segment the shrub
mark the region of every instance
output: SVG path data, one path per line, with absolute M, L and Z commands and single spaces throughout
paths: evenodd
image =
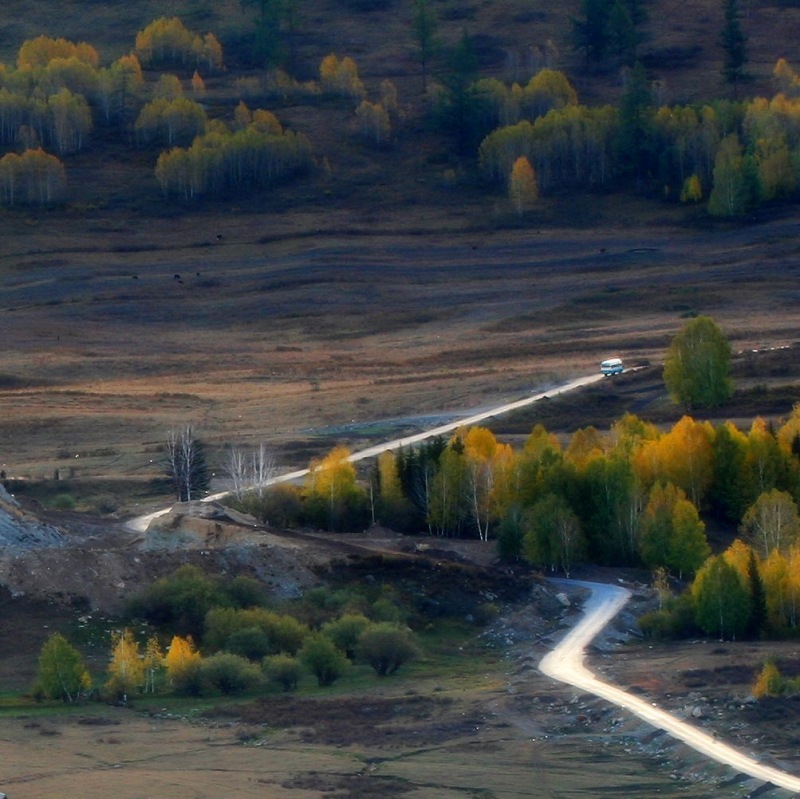
M 325 624 L 346 613 L 368 612 L 369 608 L 367 600 L 361 595 L 345 589 L 332 590 L 321 586 L 311 589 L 305 593 L 301 602 L 293 609 L 293 613 L 307 624 L 313 628 L 318 628 Z
M 245 658 L 231 653 L 220 653 L 204 659 L 200 667 L 200 677 L 204 689 L 209 688 L 225 695 L 239 694 L 258 686 L 262 679 L 259 667 L 249 661 Z
M 287 692 L 296 689 L 303 672 L 302 665 L 298 659 L 289 655 L 284 654 L 280 654 L 265 658 L 262 663 L 262 670 L 270 682 L 278 684 L 282 686 L 283 690 Z
M 303 515 L 303 509 L 299 489 L 295 486 L 288 484 L 280 484 L 265 490 L 246 492 L 239 500 L 232 503 L 239 509 L 254 516 L 264 523 L 279 527 L 290 527 L 299 524 Z
M 752 687 L 753 696 L 757 699 L 780 696 L 787 692 L 789 686 L 787 681 L 780 673 L 774 662 L 768 661 L 764 665 L 761 671 L 758 675 Z
M 273 646 L 273 651 L 285 652 L 295 656 L 310 632 L 307 626 L 291 616 L 283 615 L 278 617 L 268 632 Z
M 338 619 L 326 623 L 321 629 L 321 633 L 331 640 L 351 661 L 355 659 L 358 642 L 361 635 L 371 624 L 368 618 L 360 613 L 344 614 Z
M 370 612 L 370 617 L 377 622 L 384 622 L 398 624 L 404 621 L 404 615 L 400 607 L 387 596 L 381 596 L 372 604 Z
M 224 647 L 228 652 L 245 658 L 249 660 L 259 661 L 272 651 L 270 640 L 267 634 L 257 627 L 248 627 L 236 631 L 229 636 Z
M 490 624 L 496 620 L 499 616 L 501 611 L 497 603 L 489 601 L 479 604 L 474 611 L 474 617 L 476 625 L 481 626 L 485 626 Z
M 264 607 L 268 604 L 268 596 L 264 585 L 256 579 L 241 575 L 234 578 L 229 584 L 224 587 L 224 592 L 234 607 L 239 608 Z
M 295 655 L 309 632 L 308 627 L 290 616 L 279 614 L 263 608 L 237 609 L 236 608 L 211 608 L 206 617 L 204 643 L 210 650 L 216 651 L 224 649 L 244 654 L 243 647 L 253 646 L 253 656 L 260 660 L 264 655 L 285 652 Z M 258 637 L 255 633 L 261 633 L 263 638 Z M 265 643 L 266 649 L 259 650 Z
M 203 693 L 203 682 L 201 671 L 202 659 L 199 658 L 188 663 L 171 677 L 170 681 L 173 690 L 176 695 L 197 697 Z
M 359 638 L 358 649 L 360 658 L 367 662 L 379 676 L 387 676 L 393 674 L 404 664 L 416 658 L 419 652 L 412 633 L 408 630 L 389 623 L 373 625 L 365 630 Z
M 156 626 L 165 626 L 175 633 L 182 635 L 191 635 L 198 639 L 202 635 L 206 615 L 212 607 L 229 605 L 229 601 L 215 580 L 211 579 L 195 566 L 185 565 L 176 570 L 170 577 L 160 579 L 132 598 L 128 605 L 128 614 L 135 618 L 141 618 Z
M 335 646 L 331 640 L 318 634 L 308 638 L 299 653 L 298 657 L 308 668 L 316 676 L 319 686 L 330 686 L 347 670 L 349 663 L 344 654 Z
M 54 495 L 50 502 L 50 507 L 55 510 L 64 511 L 70 511 L 75 509 L 77 505 L 77 501 L 73 495 L 68 493 L 61 493 Z
M 638 624 L 645 638 L 656 640 L 666 640 L 684 638 L 699 634 L 699 629 L 694 619 L 694 609 L 691 596 L 688 592 L 675 598 L 668 600 L 663 610 L 656 611 L 642 615 L 638 620 Z

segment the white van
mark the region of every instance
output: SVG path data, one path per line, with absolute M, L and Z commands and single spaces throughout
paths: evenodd
M 624 370 L 623 364 L 620 358 L 611 358 L 601 362 L 600 370 L 603 375 L 614 375 L 622 373 Z

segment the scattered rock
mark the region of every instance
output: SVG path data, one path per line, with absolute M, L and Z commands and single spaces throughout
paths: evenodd
M 0 546 L 4 551 L 5 556 L 19 551 L 43 547 L 63 546 L 64 541 L 64 535 L 54 527 L 44 523 L 32 514 L 24 510 L 12 495 L 0 483 Z
M 571 602 L 568 596 L 564 592 L 560 592 L 555 594 L 555 598 L 562 606 L 567 608 L 571 607 Z

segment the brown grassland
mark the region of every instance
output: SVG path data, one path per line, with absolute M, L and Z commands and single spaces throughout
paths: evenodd
M 523 436 L 538 420 L 564 434 L 586 424 L 606 425 L 626 409 L 667 424 L 680 413 L 665 398 L 657 369 L 671 337 L 692 314 L 710 314 L 725 329 L 736 351 L 791 346 L 767 356 L 737 360 L 737 401 L 723 412 L 746 424 L 759 413 L 780 419 L 798 398 L 799 234 L 793 209 L 767 208 L 738 226 L 711 224 L 702 208 L 685 209 L 630 195 L 550 196 L 522 222 L 511 216 L 505 198 L 483 186 L 424 120 L 405 3 L 366 15 L 348 10 L 335 0 L 302 4 L 294 71 L 306 80 L 329 50 L 354 56 L 370 89 L 391 77 L 409 111 L 394 148 L 375 154 L 348 137 L 349 109 L 316 105 L 277 108 L 281 121 L 306 133 L 332 170 L 251 198 L 183 206 L 162 201 L 151 173 L 155 154 L 107 144 L 67 160 L 71 201 L 62 209 L 0 211 L 0 465 L 10 477 L 51 478 L 58 469 L 79 510 L 91 511 L 91 523 L 114 543 L 120 517 L 164 504 L 162 451 L 168 430 L 190 421 L 209 445 L 212 468 L 220 471 L 226 445 L 268 442 L 278 449 L 280 466 L 301 466 L 339 441 L 355 446 L 586 374 L 611 353 L 652 368 L 568 400 L 546 403 L 496 428 L 508 438 Z M 41 641 L 51 629 L 73 630 L 76 611 L 56 604 L 12 600 L 3 593 L 0 606 L 0 786 L 12 799 L 267 796 L 277 799 L 511 799 L 515 797 L 741 797 L 756 787 L 658 738 L 620 713 L 541 679 L 534 665 L 549 643 L 544 620 L 526 610 L 506 620 L 518 637 L 489 650 L 477 644 L 436 675 L 422 663 L 390 680 L 352 685 L 239 709 L 159 702 L 137 708 L 81 707 L 75 713 L 13 706 L 12 695 L 28 685 Z M 790 760 L 796 751 L 797 707 L 741 706 L 754 672 L 771 652 L 790 673 L 796 644 L 614 646 L 595 657 L 617 680 L 678 709 L 700 704 L 707 722 L 752 750 Z M 237 2 L 8 2 L 0 12 L 0 61 L 12 62 L 21 41 L 42 33 L 96 43 L 105 62 L 130 50 L 136 31 L 161 14 L 179 14 L 191 29 L 217 32 L 224 44 L 239 42 L 248 20 Z M 555 39 L 565 68 L 586 102 L 619 97 L 619 76 L 585 74 L 567 42 L 568 17 L 578 6 L 517 0 L 477 3 L 437 2 L 444 38 L 453 42 L 464 28 L 480 35 L 486 74 L 503 75 L 504 52 Z M 681 102 L 721 95 L 716 37 L 722 15 L 719 2 L 652 0 L 648 51 L 670 99 Z M 755 1 L 746 5 L 753 92 L 771 92 L 771 67 L 800 37 L 800 8 Z M 228 86 L 232 73 L 209 80 L 209 103 L 227 113 L 236 101 Z M 456 187 L 441 178 L 447 167 L 458 173 Z

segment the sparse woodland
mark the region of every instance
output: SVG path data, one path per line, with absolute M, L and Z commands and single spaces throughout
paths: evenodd
M 776 54 L 770 92 L 750 97 L 748 29 L 737 0 L 723 3 L 714 45 L 719 55 L 719 93 L 687 102 L 669 102 L 667 48 L 658 48 L 649 3 L 638 0 L 585 0 L 560 24 L 559 35 L 523 49 L 508 43 L 503 69 L 481 49 L 486 33 L 464 25 L 455 37 L 454 10 L 426 0 L 418 0 L 407 9 L 405 46 L 421 82 L 412 94 L 408 79 L 401 90 L 388 76 L 361 77 L 358 55 L 319 50 L 312 68 L 307 45 L 301 67 L 293 45 L 303 41 L 303 15 L 314 11 L 297 3 L 242 3 L 237 38 L 226 27 L 230 47 L 213 31 L 193 30 L 178 17 L 158 17 L 133 35 L 129 53 L 104 64 L 93 44 L 43 36 L 20 42 L 15 65 L 0 65 L 0 144 L 7 151 L 0 161 L 0 199 L 6 206 L 70 204 L 70 164 L 78 153 L 145 152 L 150 157 L 150 203 L 199 202 L 276 190 L 292 181 L 331 184 L 331 155 L 315 127 L 286 127 L 280 113 L 311 108 L 379 170 L 387 149 L 412 152 L 419 131 L 440 150 L 437 184 L 443 188 L 464 181 L 491 202 L 505 201 L 509 212 L 523 217 L 555 193 L 629 191 L 671 204 L 703 205 L 712 216 L 735 218 L 763 204 L 795 199 L 800 168 L 800 81 L 791 63 Z M 617 85 L 614 101 L 583 100 L 576 85 Z M 388 3 L 363 3 L 346 12 L 369 28 Z
M 722 638 L 798 634 L 800 598 L 800 455 L 800 405 L 777 431 L 758 418 L 746 432 L 727 422 L 715 427 L 686 415 L 667 432 L 626 413 L 606 435 L 591 427 L 577 430 L 565 445 L 539 424 L 519 451 L 498 441 L 489 429 L 476 427 L 457 432 L 449 441 L 435 439 L 413 450 L 382 454 L 364 485 L 342 446 L 313 464 L 304 488 L 285 485 L 241 497 L 236 503 L 268 522 L 311 525 L 332 530 L 359 530 L 375 522 L 394 529 L 412 531 L 427 529 L 433 536 L 477 538 L 495 543 L 499 556 L 510 561 L 523 560 L 546 571 L 568 573 L 582 563 L 644 567 L 679 580 L 692 580 L 690 593 L 644 622 L 648 634 L 658 636 L 687 634 L 699 629 Z M 737 538 L 723 553 L 713 558 L 706 531 L 707 522 Z

